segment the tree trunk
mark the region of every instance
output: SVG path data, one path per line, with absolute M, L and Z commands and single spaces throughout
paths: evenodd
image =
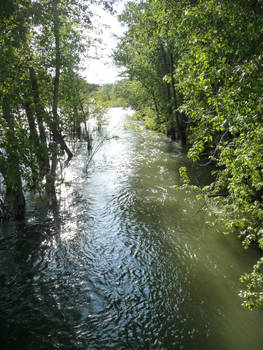
M 186 141 L 187 143 L 186 136 L 184 119 L 184 115 L 180 114 L 178 110 L 178 104 L 177 95 L 176 93 L 173 66 L 174 66 L 173 57 L 172 53 L 170 51 L 170 69 L 171 81 L 171 85 L 173 96 L 173 100 L 175 111 L 175 115 L 177 128 L 179 136 L 180 141 L 181 139 L 182 146 L 186 146 Z
M 170 136 L 172 140 L 175 140 L 176 139 L 174 123 L 173 116 L 173 112 L 171 104 L 172 102 L 170 86 L 170 84 L 166 83 L 165 82 L 166 90 L 167 101 L 168 111 L 168 116 L 169 116 L 168 120 L 170 125 L 168 125 L 167 136 Z M 170 71 L 167 60 L 165 49 L 162 43 L 160 45 L 160 49 L 163 65 L 163 70 L 165 75 L 169 73 L 170 73 Z
M 51 163 L 51 167 L 50 172 L 47 177 L 46 190 L 49 197 L 50 195 L 50 199 L 53 206 L 56 202 L 57 204 L 56 193 L 56 187 L 55 182 L 56 178 L 57 160 L 57 151 L 55 147 L 52 152 Z
M 17 219 L 23 219 L 25 212 L 25 200 L 24 195 L 22 189 L 22 182 L 20 177 L 18 177 L 18 178 L 15 185 L 11 187 L 7 186 L 5 195 L 4 204 L 7 209 L 8 215 L 14 216 Z
M 24 104 L 24 108 L 26 112 L 26 114 L 29 126 L 29 139 L 31 144 L 32 150 L 35 153 L 38 163 L 41 169 L 43 166 L 43 157 L 41 153 L 40 152 L 40 143 L 37 131 L 36 126 L 35 120 L 32 108 L 32 104 L 30 100 L 27 100 Z M 38 187 L 38 183 L 42 178 L 42 176 L 40 180 L 39 172 L 37 168 L 32 165 L 31 164 L 32 180 L 33 188 L 31 189 L 37 189 Z
M 155 97 L 155 95 L 153 91 L 151 93 L 153 100 L 156 114 L 157 120 L 160 121 L 160 115 L 157 101 Z
M 47 139 L 44 124 L 45 113 L 44 109 L 41 104 L 39 93 L 38 83 L 36 74 L 34 69 L 31 67 L 29 70 L 32 89 L 33 94 L 34 104 L 37 122 L 38 127 L 39 131 L 41 148 L 41 163 L 40 165 L 41 169 L 42 177 L 46 176 L 49 173 L 50 169 L 48 153 Z
M 18 219 L 23 218 L 25 210 L 25 200 L 22 188 L 22 182 L 21 178 L 19 165 L 20 161 L 18 152 L 17 151 L 17 139 L 15 133 L 14 122 L 11 110 L 10 98 L 8 94 L 4 94 L 2 103 L 3 115 L 7 125 L 7 145 L 5 149 L 6 153 L 6 165 L 2 171 L 5 180 L 6 190 L 4 204 L 11 216 L 13 216 Z
M 32 89 L 34 101 L 35 109 L 40 136 L 41 143 L 47 146 L 47 140 L 44 125 L 45 113 L 44 109 L 41 104 L 40 100 L 38 84 L 37 77 L 35 71 L 33 67 L 29 68 L 30 77 Z
M 24 104 L 24 109 L 25 109 L 28 122 L 29 126 L 29 133 L 30 133 L 29 137 L 32 142 L 37 146 L 39 146 L 39 139 L 36 127 L 35 120 L 32 108 L 32 104 L 31 101 L 27 100 Z
M 53 137 L 55 142 L 59 144 L 63 150 L 67 153 L 68 157 L 68 162 L 74 156 L 67 146 L 58 128 L 59 128 L 58 106 L 59 94 L 60 72 L 61 66 L 60 43 L 60 32 L 59 34 L 60 25 L 58 9 L 58 0 L 53 0 L 53 11 L 54 19 L 53 23 L 54 27 L 53 27 L 55 42 L 55 73 L 53 91 L 53 103 L 52 105 L 53 121 L 51 124 Z

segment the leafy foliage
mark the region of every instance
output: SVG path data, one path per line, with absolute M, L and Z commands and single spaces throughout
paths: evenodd
M 108 10 L 112 10 L 113 0 L 105 0 L 101 2 L 94 0 L 11 0 L 0 4 L 0 127 L 0 172 L 4 185 L 2 194 L 4 207 L 8 210 L 10 215 L 19 217 L 23 215 L 25 204 L 23 190 L 46 191 L 48 195 L 55 197 L 56 170 L 58 158 L 67 154 L 69 160 L 73 155 L 66 142 L 63 134 L 79 134 L 81 123 L 85 122 L 89 114 L 89 108 L 85 95 L 92 93 L 90 87 L 78 74 L 80 66 L 80 56 L 89 47 L 84 41 L 84 37 L 92 28 L 92 18 L 91 3 L 98 3 Z M 21 203 L 21 208 L 16 207 L 17 202 Z

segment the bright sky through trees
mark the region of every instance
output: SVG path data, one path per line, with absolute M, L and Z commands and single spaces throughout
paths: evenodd
M 89 58 L 85 60 L 84 67 L 83 75 L 89 83 L 94 83 L 98 84 L 111 83 L 117 80 L 120 72 L 114 65 L 112 60 L 111 55 L 117 44 L 118 37 L 122 35 L 124 31 L 124 29 L 120 24 L 117 17 L 122 11 L 124 7 L 124 1 L 117 1 L 114 8 L 116 12 L 113 16 L 110 13 L 103 10 L 97 6 L 95 11 L 96 17 L 93 21 L 95 24 L 98 31 L 101 31 L 100 38 L 103 42 L 96 48 L 90 48 L 89 52 L 89 56 L 93 57 L 98 56 L 95 58 Z

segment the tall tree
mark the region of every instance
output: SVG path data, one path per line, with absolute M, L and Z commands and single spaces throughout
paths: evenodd
M 161 128 L 166 125 L 167 134 L 181 142 L 184 147 L 186 144 L 186 136 L 184 118 L 184 114 L 180 112 L 178 108 L 180 103 L 177 92 L 177 87 L 175 86 L 173 48 L 171 43 L 168 39 L 167 30 L 159 30 L 158 24 L 159 19 L 155 12 L 156 10 L 154 1 L 144 1 L 139 3 L 129 2 L 126 10 L 120 18 L 128 27 L 126 34 L 120 43 L 115 55 L 115 59 L 116 63 L 126 67 L 126 73 L 133 79 L 137 79 L 145 90 L 148 91 L 149 97 L 148 103 L 151 102 L 152 108 L 155 112 L 153 118 Z

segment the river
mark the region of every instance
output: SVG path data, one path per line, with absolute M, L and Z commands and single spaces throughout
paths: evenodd
M 89 165 L 87 148 L 84 143 L 79 144 L 79 150 L 67 168 L 63 170 L 64 181 L 60 188 L 58 209 L 53 210 L 37 199 L 29 201 L 25 221 L 2 223 L 0 230 L 0 333 L 1 349 L 35 350 L 39 349 L 136 350 L 178 350 L 182 349 L 213 350 L 258 350 L 263 348 L 263 313 L 259 310 L 250 312 L 242 308 L 238 292 L 241 288 L 239 277 L 245 271 L 250 271 L 256 257 L 254 251 L 244 251 L 236 238 L 223 233 L 223 228 L 215 222 L 212 215 L 201 210 L 202 203 L 192 194 L 177 190 L 172 186 L 178 182 L 178 168 L 188 162 L 176 144 L 170 142 L 165 136 L 130 125 L 129 118 L 121 108 L 113 108 L 107 115 L 108 125 L 104 126 L 101 133 L 110 137 L 98 149 Z M 205 171 L 193 170 L 191 176 L 195 183 L 204 183 Z

